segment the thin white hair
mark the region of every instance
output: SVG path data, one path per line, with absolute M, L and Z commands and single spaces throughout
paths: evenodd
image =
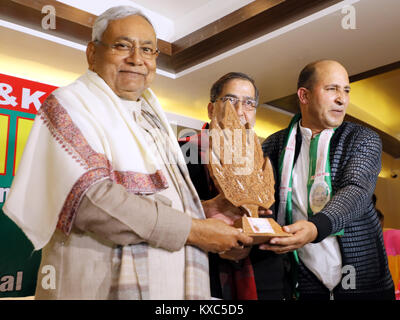
M 108 9 L 100 15 L 97 18 L 94 23 L 92 30 L 92 41 L 101 41 L 104 32 L 107 28 L 110 22 L 111 21 L 121 19 L 133 15 L 138 15 L 146 19 L 153 28 L 154 29 L 153 25 L 149 18 L 145 15 L 144 15 L 142 11 L 136 8 L 129 6 L 116 6 Z

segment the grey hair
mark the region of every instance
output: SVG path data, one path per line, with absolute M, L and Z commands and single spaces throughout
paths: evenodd
M 142 17 L 155 29 L 149 18 L 143 14 L 141 10 L 130 6 L 116 6 L 110 8 L 97 17 L 93 25 L 92 32 L 92 41 L 100 41 L 104 32 L 107 28 L 110 22 L 111 21 L 121 19 L 133 15 L 138 15 Z
M 210 90 L 210 100 L 211 102 L 215 102 L 223 90 L 224 86 L 231 80 L 238 79 L 246 80 L 252 83 L 253 86 L 255 91 L 255 95 L 256 105 L 258 105 L 259 101 L 259 91 L 255 83 L 254 79 L 252 79 L 249 75 L 239 72 L 229 72 L 217 80 L 213 85 Z

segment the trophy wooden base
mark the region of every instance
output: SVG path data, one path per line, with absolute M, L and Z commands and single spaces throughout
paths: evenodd
M 287 237 L 292 235 L 283 231 L 281 226 L 273 219 L 269 218 L 253 218 L 245 216 L 241 218 L 236 220 L 234 224 L 235 227 L 243 229 L 243 232 L 253 238 L 254 241 L 253 244 L 259 244 L 267 242 L 270 239 L 274 237 Z

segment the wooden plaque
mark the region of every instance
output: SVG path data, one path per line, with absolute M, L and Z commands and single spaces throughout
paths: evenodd
M 286 237 L 292 235 L 283 231 L 281 226 L 273 219 L 269 218 L 261 218 L 243 217 L 236 220 L 234 226 L 238 228 L 242 228 L 245 233 L 253 238 L 253 245 L 267 242 L 270 239 L 274 237 Z M 267 230 L 263 229 L 266 228 Z
M 209 161 L 208 165 L 211 176 L 217 188 L 234 206 L 244 208 L 248 217 L 245 216 L 235 222 L 235 226 L 242 228 L 245 232 L 253 237 L 257 243 L 261 243 L 274 236 L 290 236 L 272 219 L 267 219 L 272 227 L 273 233 L 258 232 L 251 228 L 253 219 L 258 217 L 258 211 L 259 207 L 267 209 L 274 203 L 274 179 L 273 170 L 269 159 L 264 157 L 260 142 L 253 129 L 241 123 L 234 108 L 228 100 L 225 104 L 215 104 L 214 110 L 209 129 Z

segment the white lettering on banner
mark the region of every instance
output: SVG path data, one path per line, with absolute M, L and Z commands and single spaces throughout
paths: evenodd
M 22 103 L 21 107 L 24 109 L 29 109 L 30 104 L 33 103 L 37 111 L 38 110 L 40 109 L 41 103 L 39 100 L 39 98 L 43 96 L 46 93 L 41 91 L 36 91 L 35 93 L 31 95 L 30 93 L 30 89 L 24 88 L 22 90 Z
M 29 110 L 31 104 L 33 103 L 35 107 L 36 111 L 40 109 L 41 103 L 40 98 L 46 93 L 38 90 L 31 94 L 31 88 L 22 88 L 22 97 L 21 108 L 24 109 Z M 0 105 L 6 105 L 4 106 L 10 105 L 14 107 L 18 105 L 16 97 L 9 94 L 14 91 L 12 86 L 6 83 L 0 83 Z
M 7 198 L 10 188 L 0 188 L 0 203 L 6 202 L 5 201 Z
M 16 278 L 14 276 L 10 275 L 3 276 L 0 280 L 0 292 L 5 292 L 14 291 L 14 283 L 15 285 L 15 291 L 21 291 L 22 287 L 23 272 L 18 270 Z
M 0 280 L 0 292 L 2 292 L 13 291 L 14 287 L 14 277 L 12 276 L 3 276 Z
M 15 106 L 17 105 L 15 97 L 9 95 L 13 90 L 12 86 L 9 85 L 5 83 L 0 83 L 0 97 L 1 97 L 5 100 L 0 99 L 0 105 L 8 105 Z
M 41 284 L 43 289 L 47 290 L 50 289 L 56 289 L 56 271 L 54 266 L 50 265 L 45 265 L 44 267 L 43 265 L 41 272 L 42 274 L 46 274 L 42 279 Z
M 16 288 L 16 291 L 21 291 L 22 285 L 23 272 L 19 271 L 20 272 L 17 272 Z

